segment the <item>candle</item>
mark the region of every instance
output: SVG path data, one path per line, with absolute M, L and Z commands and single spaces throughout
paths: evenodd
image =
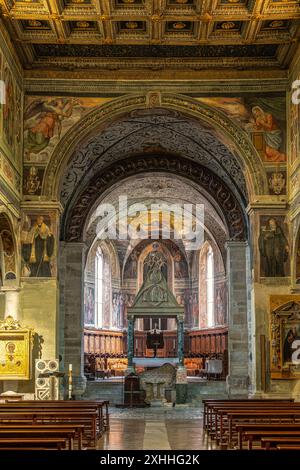
M 68 396 L 71 401 L 72 398 L 72 364 L 69 364 L 69 377 Z

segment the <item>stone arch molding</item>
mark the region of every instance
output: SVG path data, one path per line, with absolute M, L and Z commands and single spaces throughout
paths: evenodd
M 80 143 L 86 139 L 97 130 L 107 128 L 108 124 L 125 114 L 138 109 L 162 108 L 177 111 L 185 115 L 210 125 L 231 142 L 236 151 L 241 167 L 246 169 L 246 178 L 249 196 L 264 194 L 268 192 L 267 180 L 263 164 L 247 133 L 232 121 L 222 112 L 183 95 L 151 93 L 147 94 L 141 94 L 127 95 L 113 100 L 93 110 L 71 128 L 61 140 L 57 146 L 51 158 L 46 171 L 43 188 L 43 195 L 52 200 L 58 200 L 61 180 L 71 156 Z
M 244 208 L 240 204 L 233 193 L 219 177 L 209 169 L 203 167 L 199 164 L 185 159 L 165 155 L 163 156 L 144 155 L 141 157 L 129 158 L 117 162 L 107 168 L 103 171 L 95 174 L 84 188 L 80 188 L 73 202 L 64 213 L 62 222 L 61 239 L 71 242 L 82 241 L 84 226 L 90 208 L 93 207 L 100 195 L 106 191 L 111 185 L 121 181 L 128 177 L 136 175 L 141 173 L 166 171 L 178 175 L 196 183 L 211 195 L 222 211 L 227 227 L 230 239 L 235 240 L 246 240 L 248 236 L 248 230 Z

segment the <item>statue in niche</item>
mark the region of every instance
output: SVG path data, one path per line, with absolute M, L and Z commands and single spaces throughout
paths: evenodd
M 32 277 L 52 277 L 50 262 L 54 252 L 54 237 L 49 227 L 45 222 L 43 216 L 38 216 L 32 228 L 23 234 L 22 255 L 25 266 L 24 266 L 27 276 Z
M 268 218 L 266 225 L 261 227 L 261 230 L 259 238 L 259 248 L 262 261 L 262 266 L 263 276 L 268 277 L 285 277 L 285 263 L 288 259 L 289 248 L 288 243 L 283 231 L 276 218 Z

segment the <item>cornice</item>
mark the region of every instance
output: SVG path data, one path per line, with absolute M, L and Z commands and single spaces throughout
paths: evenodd
M 24 79 L 24 85 L 25 93 L 30 94 L 50 94 L 104 96 L 116 96 L 122 94 L 135 93 L 137 89 L 143 89 L 145 92 L 150 91 L 154 91 L 189 94 L 195 97 L 209 94 L 248 93 L 285 92 L 289 89 L 290 83 L 285 73 L 282 77 L 262 78 L 257 78 L 257 71 L 253 77 L 249 76 L 244 78 L 245 74 L 241 74 L 241 78 L 232 78 L 224 79 L 224 73 L 222 73 L 223 79 L 215 78 L 211 79 L 203 77 L 198 79 L 193 79 L 195 73 L 190 74 L 189 80 L 185 78 L 173 80 L 168 79 L 164 80 L 157 75 L 157 79 L 151 78 L 151 74 L 147 72 L 147 78 L 134 80 L 130 77 L 118 80 L 112 79 L 87 79 L 63 78 L 59 76 L 55 78 L 28 77 Z

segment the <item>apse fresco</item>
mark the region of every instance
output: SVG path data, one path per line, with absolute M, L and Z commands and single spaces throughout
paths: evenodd
M 244 129 L 251 137 L 253 144 L 260 155 L 263 161 L 267 164 L 281 163 L 286 162 L 286 104 L 285 97 L 277 96 L 273 97 L 220 97 L 198 98 L 199 101 L 216 108 L 225 113 L 231 119 L 244 128 Z
M 262 277 L 284 277 L 289 275 L 289 245 L 286 225 L 284 216 L 261 216 L 260 221 L 260 231 L 258 243 L 260 255 L 260 269 Z
M 135 295 L 130 293 L 117 290 L 119 291 L 113 291 L 112 296 L 112 328 L 123 328 L 127 323 L 126 313 L 127 307 L 131 307 L 134 302 Z
M 226 286 L 225 282 L 223 283 L 215 286 L 215 321 L 216 325 L 225 325 L 227 322 L 227 314 L 226 309 L 227 301 Z
M 28 97 L 26 103 L 24 113 L 24 158 L 25 162 L 40 164 L 46 164 L 48 161 L 54 149 L 60 140 L 70 128 L 84 116 L 87 112 L 108 100 L 104 98 L 73 98 L 51 97 Z
M 92 287 L 85 285 L 84 290 L 84 324 L 94 326 L 95 322 L 95 302 L 94 287 Z

